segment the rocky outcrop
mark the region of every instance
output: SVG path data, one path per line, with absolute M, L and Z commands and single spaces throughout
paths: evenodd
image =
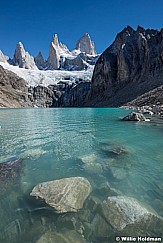
M 52 107 L 54 102 L 55 99 L 56 101 L 58 97 L 59 98 L 61 94 L 58 90 L 57 92 L 56 86 L 51 85 L 47 87 L 41 86 L 39 85 L 35 87 L 30 87 L 28 90 L 29 94 L 29 98 L 33 105 L 33 106 L 40 107 Z
M 0 67 L 0 107 L 8 107 L 12 108 L 23 107 L 31 107 L 32 105 L 31 101 L 29 100 L 28 93 L 28 89 L 27 84 L 25 80 L 19 77 L 14 73 L 5 69 L 1 66 Z
M 68 54 L 70 53 L 67 47 L 61 43 L 58 42 L 58 37 L 56 33 L 53 37 L 52 42 L 50 44 L 49 56 L 47 62 L 47 68 L 51 70 L 59 69 L 60 65 L 60 59 L 62 55 L 65 56 L 63 55 Z
M 94 106 L 120 106 L 153 89 L 161 85 L 163 81 L 163 29 L 159 31 L 150 29 L 145 30 L 139 26 L 136 31 L 129 26 L 118 34 L 115 40 L 111 46 L 105 50 L 98 60 L 95 66 L 94 73 L 92 79 L 92 85 L 91 90 L 87 104 Z
M 132 112 L 128 114 L 128 115 L 121 119 L 124 121 L 147 121 L 147 120 L 143 114 L 135 112 Z
M 55 209 L 57 213 L 76 212 L 83 207 L 83 204 L 86 198 L 87 198 L 91 191 L 91 186 L 88 180 L 82 177 L 74 177 L 70 178 L 66 178 L 42 183 L 34 187 L 30 195 L 35 197 L 38 198 L 44 199 L 46 203 Z
M 88 65 L 80 56 L 79 54 L 78 56 L 72 59 L 73 58 L 65 58 L 64 65 L 62 63 L 62 67 L 66 70 L 73 71 L 75 70 L 80 71 L 88 68 Z
M 81 107 L 85 106 L 85 101 L 86 99 L 91 86 L 90 82 L 89 81 L 87 82 L 81 82 L 77 84 L 71 85 L 66 85 L 64 91 L 60 97 L 54 101 L 53 106 L 58 107 Z
M 120 235 L 130 236 L 132 235 L 137 236 L 145 234 L 150 234 L 150 232 L 154 233 L 157 235 L 163 225 L 163 219 L 159 216 L 151 209 L 141 204 L 140 202 L 133 198 L 124 196 L 111 196 L 102 202 L 96 211 L 95 215 L 91 223 L 92 229 L 95 236 L 102 239 L 106 239 L 106 242 L 112 242 L 113 239 L 115 239 L 115 236 Z
M 97 55 L 94 44 L 91 40 L 91 39 L 88 33 L 85 33 L 84 36 L 81 37 L 78 41 L 76 45 L 76 48 L 75 49 L 80 51 L 81 52 L 85 52 L 86 54 L 93 55 Z
M 34 58 L 27 52 L 25 50 L 22 43 L 20 42 L 19 42 L 16 47 L 14 55 L 12 62 L 12 64 L 21 67 L 19 68 L 33 69 L 37 69 L 36 64 L 35 66 Z
M 153 107 L 157 106 L 161 108 L 163 105 L 163 85 L 159 86 L 159 87 L 149 91 L 144 94 L 139 96 L 135 99 L 131 101 L 126 104 L 127 106 L 142 107 L 146 106 L 151 107 L 151 112 L 152 110 L 153 112 Z M 157 115 L 158 114 L 157 110 L 156 112 L 154 111 Z
M 46 61 L 45 61 L 41 52 L 40 51 L 34 60 L 36 64 L 36 65 L 38 68 L 38 69 L 42 70 L 46 69 Z
M 3 53 L 0 49 L 0 62 L 7 62 L 9 59 L 9 57 L 3 54 Z
M 50 44 L 49 56 L 47 61 L 48 69 L 53 70 L 58 69 L 60 65 L 59 62 L 60 58 L 57 48 L 59 44 L 58 43 L 58 38 L 56 34 L 53 38 L 52 42 Z

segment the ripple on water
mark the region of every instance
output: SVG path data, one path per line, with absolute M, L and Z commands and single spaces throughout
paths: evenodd
M 2 242 L 22 242 L 22 239 L 27 239 L 27 242 L 37 242 L 43 233 L 49 230 L 55 231 L 59 221 L 54 211 L 47 208 L 29 197 L 29 193 L 35 185 L 41 182 L 74 176 L 85 176 L 90 182 L 93 189 L 93 194 L 97 200 L 104 200 L 110 195 L 123 195 L 133 197 L 153 207 L 162 217 L 163 201 L 163 176 L 162 178 L 163 167 L 162 163 L 163 155 L 162 149 L 163 145 L 162 134 L 163 122 L 159 120 L 149 123 L 129 123 L 120 121 L 119 118 L 124 116 L 129 112 L 121 109 L 17 109 L 13 110 L 8 109 L 4 110 L 0 110 L 0 162 L 22 158 L 25 166 L 21 175 L 20 183 L 11 185 L 11 193 L 6 195 L 0 199 L 0 216 L 1 214 L 0 226 Z M 65 221 L 62 220 L 61 229 L 66 232 L 70 227 L 74 227 L 71 221 L 65 215 Z M 90 212 L 88 208 L 84 209 L 83 216 L 85 220 L 94 216 Z M 97 242 L 97 239 L 87 233 L 88 242 Z M 74 221 L 78 225 L 82 224 L 86 221 Z M 89 207 L 95 205 L 91 198 Z M 81 230 L 80 226 L 79 228 L 75 228 L 77 232 Z M 88 222 L 82 227 L 88 227 Z

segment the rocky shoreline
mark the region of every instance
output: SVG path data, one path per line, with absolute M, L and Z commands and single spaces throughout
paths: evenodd
M 147 106 L 149 105 L 143 106 L 130 105 L 126 105 L 119 107 L 121 108 L 129 110 L 133 110 L 139 113 L 143 113 L 141 114 L 149 116 L 151 117 L 152 116 L 157 116 L 161 118 L 163 118 L 163 104 L 156 104 L 158 105 L 153 105 Z

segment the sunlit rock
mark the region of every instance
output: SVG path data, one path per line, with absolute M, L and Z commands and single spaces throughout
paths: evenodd
M 76 212 L 83 207 L 83 204 L 86 198 L 87 198 L 91 191 L 91 186 L 89 182 L 86 178 L 80 177 L 73 177 L 69 178 L 66 178 L 42 183 L 35 186 L 30 194 L 32 196 L 36 197 L 37 199 L 40 198 L 45 200 L 45 202 L 55 209 L 57 213 L 74 212 Z

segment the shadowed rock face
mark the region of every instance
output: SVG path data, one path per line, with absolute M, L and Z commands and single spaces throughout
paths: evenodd
M 34 58 L 37 67 L 41 70 L 44 70 L 46 67 L 46 61 L 45 61 L 41 52 L 39 52 L 35 59 Z
M 91 91 L 89 96 L 89 100 L 88 104 L 95 106 L 118 106 L 122 105 L 151 90 L 159 86 L 163 83 L 163 29 L 160 31 L 149 29 L 146 30 L 140 27 L 135 30 L 128 26 L 128 27 L 118 34 L 115 40 L 111 46 L 105 50 L 98 60 L 95 66 L 94 73 L 92 79 L 92 86 Z
M 63 179 L 46 182 L 39 184 L 35 187 L 33 189 L 30 195 L 35 197 L 38 198 L 44 199 L 47 204 L 48 204 L 55 209 L 57 213 L 76 212 L 81 208 L 83 207 L 83 204 L 86 198 L 87 198 L 91 191 L 91 186 L 89 182 L 86 178 L 80 177 L 74 177 L 70 178 L 65 178 Z
M 0 67 L 0 107 L 8 107 L 12 108 L 21 107 L 31 107 L 32 105 L 31 101 L 28 98 L 28 89 L 27 84 L 25 80 L 19 77 L 14 73 L 5 69 L 1 66 Z

